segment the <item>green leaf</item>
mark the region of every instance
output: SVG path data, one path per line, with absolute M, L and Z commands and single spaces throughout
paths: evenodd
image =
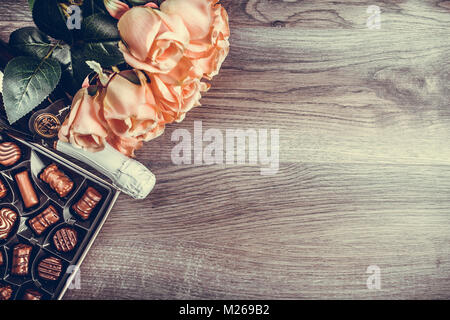
M 28 0 L 30 10 L 33 10 L 33 8 L 35 0 Z
M 103 68 L 107 68 L 124 62 L 123 54 L 119 50 L 117 41 L 113 41 L 111 42 L 85 43 L 82 47 L 72 48 L 72 60 L 75 78 L 78 83 L 81 84 L 85 77 L 91 73 L 92 71 L 85 62 L 88 60 L 94 60 L 100 63 Z
M 75 45 L 71 50 L 74 73 L 75 78 L 78 84 L 81 84 L 85 77 L 91 73 L 92 71 L 86 63 L 87 60 L 93 60 L 98 62 L 104 69 L 124 62 L 124 57 L 118 47 L 118 42 L 120 38 L 117 26 L 117 20 L 105 14 L 95 14 L 83 19 L 81 32 L 82 40 Z
M 83 17 L 87 17 L 94 14 L 99 13 L 108 14 L 108 13 L 104 5 L 104 4 L 103 0 L 84 0 L 82 5 L 81 8 L 83 13 Z
M 58 0 L 35 0 L 33 8 L 33 19 L 37 27 L 43 32 L 58 40 L 63 40 L 67 43 L 72 43 L 72 33 L 68 30 L 67 25 L 67 19 L 61 10 L 58 4 Z
M 98 42 L 107 41 L 120 40 L 120 36 L 117 25 L 117 20 L 108 15 L 104 14 L 94 14 L 82 20 L 82 37 L 85 42 Z
M 49 52 L 52 47 L 52 45 L 48 36 L 34 27 L 25 27 L 15 31 L 11 33 L 9 43 L 10 47 L 18 53 L 22 55 L 34 56 L 40 59 L 44 58 Z
M 5 69 L 3 84 L 3 98 L 8 121 L 12 124 L 30 112 L 44 100 L 56 87 L 61 76 L 61 70 L 59 62 L 52 58 L 41 60 L 36 58 L 26 57 L 17 57 L 10 61 Z
M 26 27 L 15 31 L 11 34 L 9 43 L 18 56 L 23 55 L 35 57 L 42 60 L 51 50 L 54 47 L 51 57 L 54 58 L 60 62 L 62 71 L 62 84 L 69 93 L 74 93 L 77 89 L 77 84 L 73 78 L 73 70 L 70 50 L 70 46 L 60 43 L 52 44 L 48 36 L 36 28 L 32 27 Z

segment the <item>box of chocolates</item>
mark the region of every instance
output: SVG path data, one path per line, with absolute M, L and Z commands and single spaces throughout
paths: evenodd
M 95 238 L 106 219 L 120 192 L 115 186 L 68 160 L 59 153 L 2 132 L 0 136 L 0 300 L 28 300 L 61 299 L 74 277 Z

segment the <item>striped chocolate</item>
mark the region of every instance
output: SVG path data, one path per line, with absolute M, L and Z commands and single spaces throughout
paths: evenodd
M 49 205 L 47 208 L 29 221 L 29 225 L 37 235 L 40 235 L 51 226 L 60 220 L 60 218 L 57 211 L 53 205 Z
M 30 256 L 31 254 L 32 248 L 30 245 L 24 244 L 20 244 L 16 245 L 13 250 L 13 258 L 11 272 L 13 275 L 24 276 L 28 275 L 29 271 Z
M 14 143 L 10 142 L 2 142 L 4 143 L 0 143 L 0 164 L 4 166 L 10 166 L 15 164 L 20 159 L 21 155 L 21 151 L 19 147 Z
M 48 257 L 42 260 L 41 260 L 38 266 L 38 273 L 39 277 L 45 280 L 57 281 L 60 276 L 62 271 L 62 260 L 56 257 Z
M 2 180 L 0 180 L 0 199 L 4 198 L 6 196 L 8 192 L 6 187 Z
M 55 246 L 56 249 L 61 252 L 68 252 L 74 249 L 78 241 L 77 236 L 77 231 L 72 228 L 67 227 L 63 227 L 57 231 L 56 232 L 53 237 L 53 242 Z
M 3 208 L 1 209 L 0 210 L 0 240 L 6 239 L 7 238 L 17 219 L 17 213 L 12 210 L 8 208 Z

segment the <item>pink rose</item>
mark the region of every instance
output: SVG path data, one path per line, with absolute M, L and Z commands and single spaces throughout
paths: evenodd
M 61 141 L 65 142 L 69 142 L 73 145 L 90 151 L 101 151 L 104 147 L 104 143 L 107 133 L 106 123 L 102 113 L 102 107 L 103 91 L 93 86 L 87 88 L 86 86 L 78 91 L 73 100 L 70 114 L 65 120 L 60 129 L 58 136 Z
M 189 34 L 180 17 L 170 16 L 158 10 L 153 9 L 149 7 L 134 7 L 126 12 L 120 19 L 118 25 L 119 30 L 122 40 L 119 44 L 119 47 L 122 52 L 127 63 L 134 68 L 153 73 L 167 73 L 176 66 L 184 54 L 185 49 L 189 42 Z
M 186 51 L 185 56 L 191 59 L 195 67 L 202 71 L 204 78 L 210 79 L 218 73 L 222 64 L 229 52 L 229 38 L 230 34 L 227 11 L 215 0 L 193 0 L 189 1 L 181 0 L 166 0 L 161 6 L 161 11 L 171 16 L 180 16 L 189 31 L 190 41 Z
M 112 76 L 106 88 L 103 103 L 103 114 L 110 130 L 114 135 L 124 139 L 128 139 L 140 141 L 148 141 L 161 135 L 164 131 L 165 123 L 160 109 L 156 102 L 148 82 L 147 78 L 143 72 L 136 70 L 127 70 Z
M 110 133 L 106 139 L 106 140 L 110 145 L 123 154 L 129 157 L 135 157 L 135 151 L 140 149 L 143 145 L 143 141 L 135 138 L 127 138 L 118 136 L 112 133 Z
M 149 74 L 151 81 L 151 87 L 156 100 L 162 111 L 165 121 L 169 123 L 175 122 L 181 122 L 184 118 L 186 113 L 194 107 L 200 106 L 201 93 L 205 92 L 209 89 L 210 85 L 200 81 L 201 76 L 195 73 L 196 69 L 188 58 L 183 58 L 176 67 L 169 74 Z

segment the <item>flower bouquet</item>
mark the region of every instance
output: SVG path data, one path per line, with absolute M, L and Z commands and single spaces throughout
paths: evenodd
M 8 121 L 13 124 L 37 107 L 58 86 L 73 96 L 71 110 L 59 130 L 59 139 L 81 149 L 97 152 L 109 145 L 129 157 L 133 157 L 135 152 L 145 142 L 162 135 L 166 124 L 182 121 L 189 110 L 200 105 L 201 95 L 209 89 L 210 84 L 206 82 L 216 76 L 229 51 L 229 29 L 227 12 L 217 0 L 168 0 L 162 1 L 126 0 L 29 0 L 36 28 L 28 27 L 17 30 L 11 34 L 9 45 L 20 55 L 9 62 L 5 70 L 3 82 L 3 97 Z

